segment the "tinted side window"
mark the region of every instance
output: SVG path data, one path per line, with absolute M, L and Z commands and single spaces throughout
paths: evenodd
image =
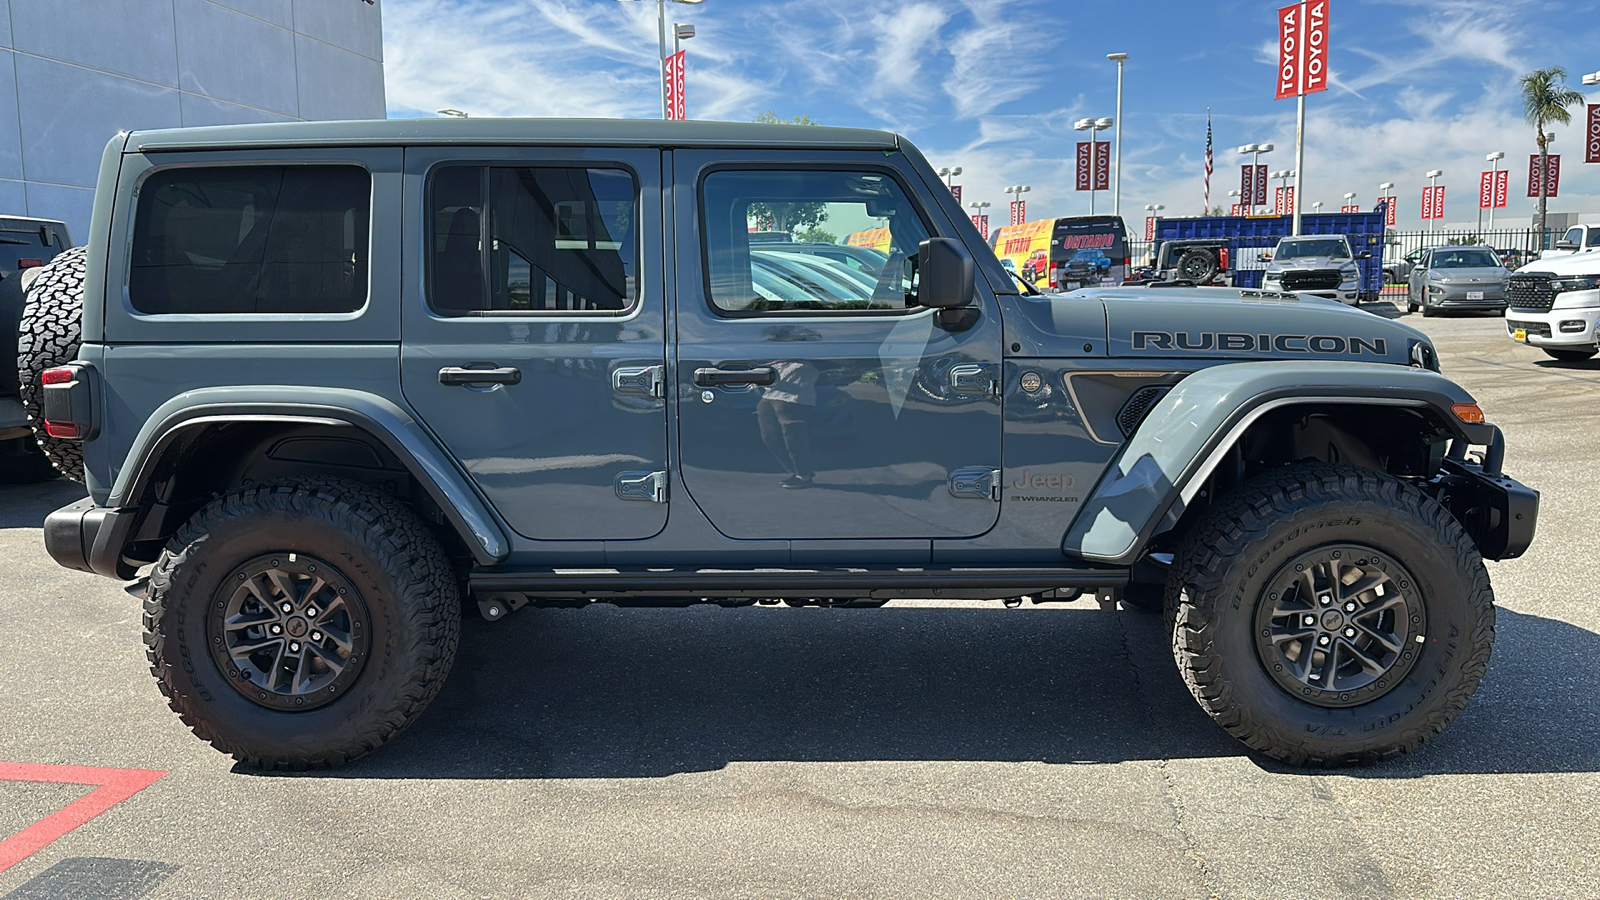
M 152 174 L 142 186 L 135 218 L 129 288 L 132 305 L 140 313 L 344 313 L 358 310 L 366 303 L 371 176 L 356 166 L 244 166 L 171 169 Z
M 887 174 L 873 172 L 736 170 L 713 172 L 705 178 L 703 189 L 704 238 L 710 300 L 716 310 L 734 314 L 784 313 L 796 311 L 861 312 L 904 310 L 915 305 L 914 263 L 921 243 L 930 233 L 900 186 Z
M 583 313 L 620 314 L 633 308 L 637 298 L 638 219 L 636 182 L 625 170 L 593 168 L 452 166 L 439 169 L 433 178 L 430 196 L 430 306 L 441 315 L 481 315 L 547 313 Z

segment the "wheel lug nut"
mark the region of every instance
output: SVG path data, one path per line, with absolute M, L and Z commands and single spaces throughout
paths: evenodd
M 282 604 L 280 608 L 284 613 L 288 613 L 292 612 L 293 607 L 290 603 L 286 602 Z
M 323 639 L 323 634 L 319 631 L 313 631 L 311 634 L 312 641 L 319 642 Z
M 1332 601 L 1332 597 L 1328 595 L 1324 595 L 1319 598 L 1320 604 L 1326 606 L 1331 605 Z
M 1357 608 L 1355 602 L 1347 602 L 1344 606 L 1344 610 L 1347 612 L 1354 612 Z
M 1356 635 L 1356 630 L 1352 627 L 1347 627 L 1343 632 L 1345 637 L 1350 638 L 1354 638 Z
M 1310 626 L 1315 624 L 1315 617 L 1311 615 L 1306 615 L 1303 619 L 1303 625 Z
M 280 634 L 282 630 L 281 626 L 275 624 L 270 627 L 271 634 Z
M 300 644 L 297 642 L 291 642 L 289 646 L 291 652 L 299 652 L 300 648 Z
M 1318 638 L 1318 644 L 1324 646 L 1330 645 L 1331 641 L 1328 635 L 1323 635 Z
M 307 615 L 314 618 L 318 615 L 318 610 L 314 607 L 310 607 L 307 611 Z

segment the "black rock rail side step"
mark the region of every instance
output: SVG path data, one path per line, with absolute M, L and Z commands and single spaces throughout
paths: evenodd
M 1130 577 L 1127 568 L 995 567 L 916 566 L 909 567 L 773 568 L 735 569 L 701 568 L 498 568 L 478 571 L 470 576 L 470 588 L 476 595 L 513 592 L 542 597 L 588 598 L 678 596 L 743 598 L 794 597 L 857 597 L 883 599 L 930 599 L 951 598 L 996 599 L 1053 592 L 1071 593 L 1124 586 Z

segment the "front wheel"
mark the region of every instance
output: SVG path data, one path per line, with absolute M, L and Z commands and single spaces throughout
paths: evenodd
M 1219 725 L 1257 751 L 1294 765 L 1368 764 L 1414 750 L 1445 727 L 1463 709 L 1485 671 L 1494 637 L 1493 595 L 1481 555 L 1454 517 L 1424 492 L 1392 476 L 1352 466 L 1314 463 L 1289 466 L 1246 483 L 1198 522 L 1176 556 L 1168 592 L 1175 595 L 1174 653 L 1182 676 L 1199 703 Z
M 459 589 L 441 545 L 416 516 L 394 498 L 354 483 L 322 478 L 244 488 L 218 498 L 194 515 L 168 544 L 152 574 L 144 613 L 150 666 L 171 706 L 197 736 L 249 766 L 267 769 L 305 769 L 337 765 L 376 749 L 414 721 L 442 687 L 457 648 L 460 612 Z
M 1542 351 L 1555 360 L 1567 362 L 1580 362 L 1596 356 L 1597 350 L 1591 349 L 1583 350 L 1559 349 L 1544 347 Z

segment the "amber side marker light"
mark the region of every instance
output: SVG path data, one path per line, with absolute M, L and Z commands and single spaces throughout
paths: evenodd
M 1457 418 L 1466 423 L 1473 424 L 1484 424 L 1486 419 L 1480 407 L 1475 403 L 1456 403 L 1451 407 Z

